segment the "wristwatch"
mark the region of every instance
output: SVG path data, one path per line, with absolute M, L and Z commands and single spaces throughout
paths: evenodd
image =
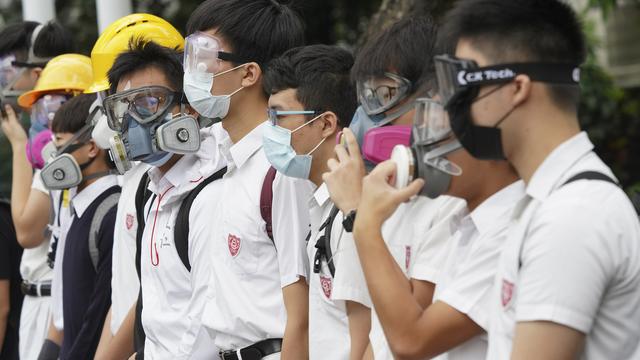
M 353 228 L 356 216 L 356 210 L 352 210 L 345 216 L 344 217 L 342 223 L 343 227 L 347 232 L 351 233 L 353 230 Z

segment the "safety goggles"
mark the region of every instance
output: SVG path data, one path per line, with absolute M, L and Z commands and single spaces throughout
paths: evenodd
M 224 51 L 221 46 L 220 41 L 215 37 L 202 32 L 196 32 L 186 37 L 185 41 L 184 58 L 183 64 L 185 72 L 192 73 L 206 73 L 215 74 L 219 72 L 220 66 L 220 61 L 228 61 L 236 63 L 244 63 L 248 61 L 239 57 L 234 54 Z
M 296 115 L 312 116 L 317 115 L 322 113 L 320 111 L 310 110 L 291 110 L 285 111 L 281 110 L 277 110 L 273 108 L 268 108 L 267 113 L 269 122 L 273 125 L 278 125 L 279 117 L 283 116 Z
M 15 55 L 8 55 L 0 58 L 0 88 L 4 88 L 13 82 L 18 75 L 19 69 L 12 64 L 15 60 Z
M 103 103 L 103 107 L 106 114 L 109 127 L 115 131 L 121 132 L 127 125 L 126 121 L 130 117 L 141 124 L 145 124 L 150 123 L 164 117 L 172 105 L 179 104 L 182 100 L 182 93 L 174 91 L 168 88 L 161 86 L 147 86 L 129 90 L 111 95 L 105 98 Z
M 440 98 L 445 107 L 454 96 L 470 88 L 487 85 L 506 83 L 513 81 L 518 75 L 525 74 L 533 81 L 557 84 L 578 85 L 580 80 L 580 69 L 578 65 L 565 63 L 524 63 L 502 64 L 480 67 L 473 60 L 461 59 L 447 55 L 434 56 L 436 75 Z
M 384 73 L 384 76 L 374 76 L 364 80 L 357 82 L 357 91 L 360 104 L 368 115 L 375 115 L 380 114 L 394 107 L 405 98 L 410 92 L 412 85 L 410 81 L 405 78 L 392 73 Z
M 439 101 L 427 98 L 420 98 L 416 100 L 414 121 L 412 133 L 414 144 L 423 145 L 431 145 L 449 139 L 452 134 L 448 115 L 443 106 Z
M 31 122 L 34 123 L 38 122 L 44 126 L 48 127 L 50 122 L 52 121 L 54 117 L 56 112 L 58 111 L 62 104 L 69 100 L 69 96 L 57 94 L 47 94 L 38 99 L 33 105 L 31 109 Z

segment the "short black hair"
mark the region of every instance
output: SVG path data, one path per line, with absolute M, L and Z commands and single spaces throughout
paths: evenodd
M 144 38 L 131 38 L 128 50 L 119 54 L 114 63 L 108 72 L 108 77 L 110 84 L 110 93 L 115 93 L 119 82 L 122 78 L 135 72 L 152 67 L 156 67 L 163 72 L 173 91 L 182 92 L 183 84 L 183 78 L 182 53 L 176 49 L 167 48 Z
M 76 133 L 85 126 L 91 106 L 96 99 L 96 94 L 80 94 L 63 103 L 56 112 L 51 127 L 53 133 Z
M 569 4 L 558 0 L 460 0 L 444 19 L 439 41 L 442 47 L 453 50 L 460 39 L 470 40 L 474 47 L 495 64 L 519 62 L 547 62 L 582 64 L 585 60 L 587 50 L 581 23 L 576 14 Z M 546 85 L 558 106 L 576 108 L 579 100 L 579 87 L 572 85 Z
M 44 58 L 49 58 L 68 53 L 74 52 L 73 39 L 71 32 L 56 21 L 50 21 L 45 24 L 38 34 L 33 45 L 34 55 Z M 25 21 L 8 25 L 0 33 L 0 56 L 4 56 L 11 53 L 15 55 L 17 60 L 23 62 L 27 60 L 28 52 L 31 45 L 31 38 L 34 31 L 39 23 L 31 21 Z
M 333 111 L 337 116 L 340 127 L 348 127 L 355 111 L 357 106 L 356 92 L 350 77 L 349 73 L 354 61 L 353 57 L 350 52 L 337 46 L 321 45 L 312 45 L 292 49 L 272 61 L 267 68 L 263 85 L 266 93 L 275 93 L 287 89 L 296 89 L 296 96 L 299 102 L 303 104 L 305 109 L 321 111 Z
M 363 47 L 358 51 L 352 71 L 352 80 L 358 82 L 372 76 L 383 76 L 385 72 L 390 72 L 405 78 L 412 83 L 411 94 L 424 87 L 425 82 L 434 81 L 433 60 L 434 51 L 437 39 L 437 27 L 433 19 L 427 15 L 422 15 L 405 18 L 400 20 L 365 43 Z
M 290 7 L 273 0 L 207 0 L 197 7 L 190 17 L 187 23 L 187 34 L 214 29 L 223 36 L 232 48 L 226 50 L 249 62 L 255 62 L 263 66 L 289 49 L 304 45 L 304 25 L 298 14 Z

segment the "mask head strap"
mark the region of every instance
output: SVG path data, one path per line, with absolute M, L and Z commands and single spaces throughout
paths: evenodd
M 580 80 L 580 68 L 574 64 L 552 63 L 544 63 L 519 63 L 495 65 L 478 68 L 463 69 L 458 72 L 456 79 L 458 87 L 467 87 L 503 83 L 512 81 L 517 76 L 521 74 L 528 75 L 533 81 L 556 84 L 578 85 Z

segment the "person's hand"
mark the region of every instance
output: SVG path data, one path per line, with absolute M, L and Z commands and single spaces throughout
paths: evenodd
M 4 107 L 7 117 L 1 116 L 0 123 L 2 130 L 11 144 L 14 148 L 18 147 L 24 150 L 24 145 L 27 141 L 28 137 L 25 131 L 22 126 L 19 122 L 16 114 L 11 105 L 5 103 Z
M 343 136 L 347 144 L 347 149 L 345 149 L 343 144 L 336 145 L 335 150 L 338 159 L 330 158 L 327 163 L 330 171 L 322 175 L 323 180 L 327 186 L 332 200 L 337 207 L 345 214 L 357 208 L 360 201 L 362 186 L 362 180 L 365 174 L 365 167 L 362 159 L 357 141 L 350 129 L 346 128 L 343 131 Z
M 424 184 L 423 179 L 417 179 L 411 182 L 407 187 L 400 189 L 395 188 L 396 163 L 390 159 L 381 163 L 374 168 L 371 173 L 364 178 L 363 183 L 361 200 L 357 210 L 357 214 L 354 226 L 354 237 L 356 232 L 361 232 L 370 229 L 379 229 L 385 221 L 393 214 L 400 204 L 409 200 L 410 198 L 419 193 Z

